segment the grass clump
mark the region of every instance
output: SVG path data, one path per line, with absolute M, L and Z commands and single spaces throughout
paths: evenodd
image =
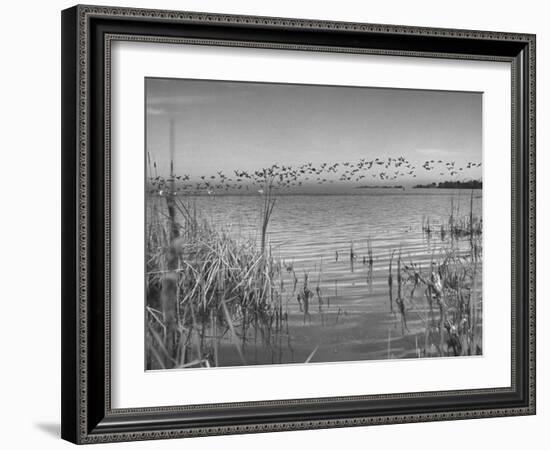
M 413 314 L 422 321 L 423 344 L 418 344 L 418 334 L 416 338 L 416 356 L 457 356 L 478 355 L 482 353 L 482 338 L 481 293 L 480 286 L 482 262 L 482 221 L 473 215 L 473 196 L 471 196 L 469 214 L 461 217 L 459 211 L 451 200 L 451 213 L 445 225 L 441 225 L 441 241 L 445 244 L 437 256 L 432 253 L 431 262 L 427 268 L 413 261 L 403 261 L 400 250 L 397 261 L 397 285 L 395 291 L 393 286 L 392 263 L 395 251 L 390 256 L 388 283 L 391 312 L 395 301 L 400 317 L 402 334 L 408 331 L 407 317 Z M 422 231 L 429 235 L 434 229 L 429 220 L 422 218 Z
M 271 345 L 273 333 L 282 331 L 288 317 L 283 301 L 284 282 L 282 278 L 281 263 L 273 258 L 269 252 L 258 249 L 254 242 L 238 242 L 226 231 L 213 229 L 208 222 L 198 220 L 194 205 L 175 199 L 181 221 L 177 238 L 171 240 L 171 230 L 173 218 L 162 215 L 158 209 L 163 209 L 159 204 L 150 212 L 147 245 L 147 306 L 147 368 L 152 369 L 218 365 L 218 347 L 221 343 L 232 345 L 238 354 L 242 364 L 246 364 L 243 348 L 249 339 L 261 339 L 266 345 Z

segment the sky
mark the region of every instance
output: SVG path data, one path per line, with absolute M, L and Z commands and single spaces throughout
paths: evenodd
M 482 93 L 355 87 L 176 79 L 147 78 L 145 82 L 146 108 L 146 149 L 152 162 L 157 163 L 156 173 L 167 177 L 170 171 L 170 121 L 174 128 L 174 173 L 181 175 L 188 174 L 191 181 L 200 180 L 199 176 L 209 176 L 219 171 L 230 174 L 235 170 L 254 171 L 274 164 L 297 167 L 307 163 L 317 166 L 324 162 L 328 164 L 403 157 L 414 167 L 415 177 L 407 171 L 392 178 L 380 178 L 375 171 L 388 173 L 397 168 L 376 165 L 360 180 L 343 183 L 336 173 L 322 174 L 322 178 L 333 179 L 332 184 L 319 185 L 318 189 L 341 189 L 343 185 L 406 185 L 452 180 L 481 179 L 481 167 L 467 168 L 467 162 L 481 163 L 482 159 Z M 464 170 L 452 175 L 442 168 L 447 161 Z M 316 181 L 312 178 L 296 189 L 312 188 Z M 424 162 L 435 160 L 429 171 L 421 167 Z

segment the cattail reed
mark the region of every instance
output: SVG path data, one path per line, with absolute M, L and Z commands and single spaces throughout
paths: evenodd
M 397 292 L 396 303 L 399 309 L 401 319 L 401 323 L 402 333 L 406 330 L 408 331 L 404 299 L 402 295 L 402 283 L 401 260 L 401 248 L 399 251 L 397 265 Z

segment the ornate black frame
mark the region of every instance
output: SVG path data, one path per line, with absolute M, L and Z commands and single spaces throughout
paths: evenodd
M 88 443 L 317 428 L 535 414 L 535 35 L 522 34 L 244 16 L 90 6 L 76 6 L 62 12 L 62 438 L 77 443 Z M 512 66 L 512 355 L 512 386 L 504 388 L 349 397 L 339 397 L 123 410 L 110 408 L 110 291 L 110 43 L 114 40 L 135 40 L 216 45 L 446 58 L 509 61 Z

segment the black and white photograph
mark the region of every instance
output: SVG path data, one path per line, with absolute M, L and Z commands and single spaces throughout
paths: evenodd
M 144 350 L 146 370 L 185 369 L 277 364 L 306 364 L 413 358 L 477 357 L 483 355 L 483 179 L 482 92 L 401 89 L 360 86 L 314 85 L 195 79 L 144 78 L 145 113 L 145 210 Z

